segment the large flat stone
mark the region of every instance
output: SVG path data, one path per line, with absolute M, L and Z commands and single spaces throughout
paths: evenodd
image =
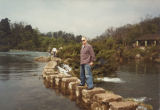
M 69 78 L 62 78 L 61 88 L 63 89 L 67 89 L 70 82 L 75 82 L 79 80 L 77 77 L 71 77 Z
M 51 79 L 50 82 L 54 83 L 55 85 L 55 79 L 58 78 L 62 78 L 67 76 L 63 74 L 52 74 L 54 75 L 50 75 Z
M 62 78 L 70 78 L 72 76 L 61 75 L 59 77 L 58 75 L 55 79 L 55 84 L 58 88 L 59 87 L 61 86 Z
M 56 82 L 55 81 L 55 78 L 62 75 L 63 74 L 54 74 L 49 76 L 51 77 L 50 81 L 52 83 Z
M 136 110 L 136 109 L 138 105 L 136 102 L 130 101 L 123 101 L 119 102 L 111 102 L 109 103 L 110 109 L 111 110 Z
M 75 82 L 70 82 L 68 88 L 68 89 L 72 90 L 75 90 L 77 85 L 81 82 L 80 81 L 79 79 Z
M 84 103 L 88 104 L 92 104 L 90 103 L 93 102 L 93 97 L 95 94 L 104 93 L 105 93 L 105 90 L 102 88 L 96 87 L 91 90 L 87 90 L 87 89 L 82 90 L 82 101 L 83 99 Z
M 76 97 L 81 98 L 82 96 L 82 90 L 87 88 L 87 86 L 76 86 Z
M 97 102 L 93 102 L 91 105 L 91 110 L 109 110 L 109 106 L 104 105 L 106 104 L 101 104 Z
M 70 94 L 75 94 L 76 88 L 76 87 L 80 82 L 79 78 L 76 82 L 70 82 L 68 86 L 68 91 L 69 89 Z
M 50 82 L 52 81 L 50 80 L 53 80 L 58 77 L 65 77 L 67 75 L 61 74 L 54 74 L 52 75 L 46 75 L 46 80 Z
M 48 75 L 58 74 L 59 72 L 57 70 L 50 68 L 52 69 L 44 69 L 45 74 Z
M 52 75 L 60 75 L 58 74 L 46 74 L 43 70 L 42 76 L 44 79 L 49 80 L 50 80 Z
M 53 74 L 55 75 L 50 75 L 52 80 L 55 81 L 55 78 L 59 78 L 66 77 L 66 75 L 62 74 Z
M 103 88 L 95 87 L 93 89 L 89 90 L 86 89 L 82 90 L 82 97 L 87 98 L 93 97 L 93 95 L 100 93 L 105 93 L 105 90 Z
M 57 57 L 51 57 L 51 60 L 57 62 L 61 62 L 61 59 Z
M 108 110 L 109 108 L 109 102 L 117 101 L 121 101 L 122 99 L 123 98 L 119 95 L 114 94 L 110 92 L 104 92 L 106 93 L 95 94 L 93 97 L 93 101 L 91 105 L 91 110 Z
M 119 101 L 123 99 L 122 98 L 120 95 L 117 95 L 113 93 L 109 92 L 105 92 L 105 93 L 96 94 L 93 96 L 93 100 L 100 103 L 107 103 L 115 101 Z
M 55 61 L 52 61 L 48 62 L 44 68 L 45 69 L 53 69 L 57 66 L 57 62 Z
M 46 77 L 46 80 L 51 83 L 51 86 L 54 87 L 55 83 L 55 78 L 58 78 L 67 77 L 63 74 L 55 74 L 51 75 L 47 75 Z
M 33 60 L 37 61 L 42 62 L 47 62 L 51 60 L 50 57 L 46 57 L 42 56 L 41 57 L 37 57 Z

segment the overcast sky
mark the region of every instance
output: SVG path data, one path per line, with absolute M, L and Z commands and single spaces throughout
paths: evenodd
M 103 33 L 107 28 L 112 27 L 117 27 L 121 26 L 125 24 L 131 24 L 139 22 L 142 19 L 149 15 L 153 17 L 156 16 L 160 16 L 160 0 L 0 0 L 0 19 L 1 19 L 6 17 L 10 19 L 12 23 L 15 22 L 21 22 L 21 21 L 31 25 L 35 28 L 37 27 L 40 31 L 41 32 L 57 31 L 62 30 L 66 32 L 70 32 L 75 34 L 76 35 L 80 34 L 88 37 L 92 38 Z

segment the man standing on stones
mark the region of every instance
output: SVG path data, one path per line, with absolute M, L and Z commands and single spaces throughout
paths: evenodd
M 87 41 L 86 37 L 82 37 L 81 42 L 82 40 L 82 45 L 80 53 L 80 76 L 81 84 L 80 82 L 79 86 L 84 86 L 85 84 L 85 79 L 88 87 L 87 89 L 90 90 L 94 88 L 93 82 L 93 78 L 91 70 L 91 66 L 93 65 L 93 61 L 95 61 L 95 54 L 91 45 L 87 43 Z

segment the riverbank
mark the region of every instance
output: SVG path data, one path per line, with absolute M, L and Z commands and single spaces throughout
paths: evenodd
M 122 96 L 112 93 L 114 92 L 109 92 L 102 88 L 96 87 L 92 90 L 86 90 L 86 85 L 85 87 L 81 87 L 75 86 L 79 83 L 79 79 L 76 77 L 70 75 L 66 75 L 59 73 L 57 67 L 59 63 L 60 65 L 61 61 L 58 57 L 58 60 L 53 58 L 52 57 L 52 61 L 51 61 L 44 67 L 43 74 L 44 81 L 46 86 L 52 88 L 57 89 L 65 95 L 68 95 L 74 99 L 72 100 L 80 100 L 84 102 L 79 104 L 81 105 L 92 110 L 97 110 L 97 109 L 101 110 L 103 109 L 108 110 L 109 108 L 112 110 L 118 110 L 123 108 L 123 110 L 128 110 L 132 109 L 133 110 L 137 108 L 142 108 L 142 104 L 137 102 L 132 101 L 122 97 Z M 81 95 L 82 96 L 78 97 L 80 93 Z M 119 107 L 118 109 L 116 108 Z M 151 110 L 151 107 L 150 108 Z
M 159 55 L 160 51 L 160 48 L 157 46 L 151 46 L 149 47 L 142 47 L 128 48 L 124 48 L 121 50 L 119 50 L 119 59 L 123 58 L 121 59 L 125 60 L 131 60 L 146 61 L 150 61 L 160 63 L 160 53 Z

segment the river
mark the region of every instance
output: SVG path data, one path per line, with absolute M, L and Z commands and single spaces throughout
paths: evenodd
M 46 56 L 49 54 L 42 52 L 0 52 L 0 109 L 3 110 L 63 110 L 65 107 L 65 110 L 82 110 L 76 104 L 75 102 L 60 94 L 58 94 L 52 89 L 46 88 L 41 77 L 42 72 L 43 68 L 46 63 L 41 63 L 33 61 L 34 57 L 41 56 Z M 160 103 L 159 101 L 160 91 L 159 81 L 160 77 L 160 65 L 155 63 L 147 62 L 148 63 L 140 62 L 131 62 L 124 65 L 121 65 L 116 73 L 117 78 L 109 79 L 111 78 L 106 78 L 104 83 L 96 84 L 96 86 L 102 87 L 108 90 L 110 90 L 124 97 L 130 97 L 140 101 L 144 101 L 146 103 L 151 104 L 154 108 L 154 110 L 158 110 Z
M 80 109 L 75 103 L 64 96 L 56 93 L 53 89 L 46 88 L 43 83 L 43 79 L 41 79 L 42 71 L 45 64 L 46 63 L 41 63 L 33 61 L 34 57 L 41 56 L 46 56 L 47 54 L 48 53 L 38 52 L 0 52 L 0 110 L 63 110 L 65 107 L 65 110 L 80 110 Z

